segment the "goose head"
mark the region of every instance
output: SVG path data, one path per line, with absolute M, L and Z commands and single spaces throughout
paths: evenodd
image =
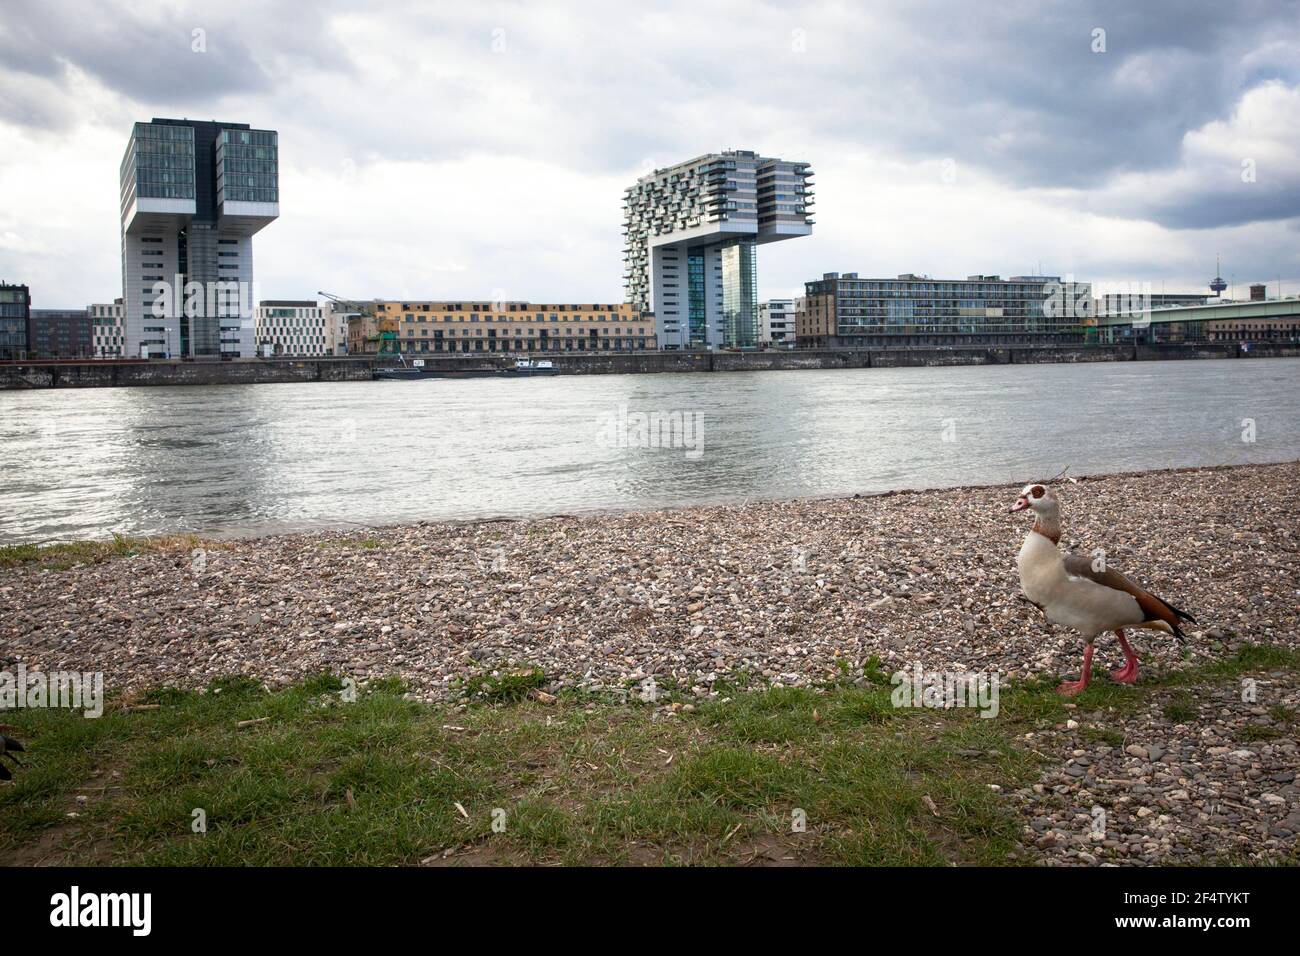
M 1059 509 L 1059 503 L 1050 487 L 1046 485 L 1037 483 L 1028 485 L 1023 489 L 1015 504 L 1009 509 L 1012 513 L 1027 510 L 1032 510 L 1038 518 L 1053 518 L 1057 516 Z

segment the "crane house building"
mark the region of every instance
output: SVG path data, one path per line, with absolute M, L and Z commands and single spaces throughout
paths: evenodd
M 404 353 L 563 352 L 630 352 L 656 349 L 655 319 L 629 304 L 545 304 L 522 302 L 383 301 L 364 305 L 374 313 L 369 321 L 356 322 L 359 332 L 353 336 L 349 346 L 373 353 L 377 336 L 364 334 L 367 325 L 392 329 L 397 349 Z

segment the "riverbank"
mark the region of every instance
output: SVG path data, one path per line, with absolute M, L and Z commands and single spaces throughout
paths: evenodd
M 281 684 L 328 668 L 360 678 L 399 676 L 419 695 L 439 700 L 486 667 L 525 662 L 543 667 L 553 690 L 616 688 L 652 675 L 706 696 L 718 681 L 744 674 L 757 681 L 801 686 L 832 679 L 876 656 L 887 670 L 918 661 L 928 670 L 996 670 L 1007 677 L 1058 674 L 1078 667 L 1079 639 L 1050 627 L 1018 595 L 1015 558 L 1026 524 L 1005 512 L 1015 488 L 999 486 L 534 520 L 431 523 L 359 531 L 329 531 L 217 542 L 183 538 L 142 549 L 125 540 L 104 547 L 89 563 L 45 568 L 21 547 L 25 561 L 0 573 L 0 612 L 5 655 L 34 667 L 104 671 L 109 689 L 129 690 L 170 683 L 192 686 L 235 673 Z M 1300 476 L 1300 462 L 1088 478 L 1062 487 L 1066 545 L 1085 552 L 1104 547 L 1109 562 L 1196 616 L 1201 624 L 1181 651 L 1157 635 L 1142 635 L 1140 652 L 1157 667 L 1175 668 L 1248 643 L 1300 647 L 1296 591 L 1300 575 L 1293 490 Z M 47 552 L 61 566 L 80 559 L 75 548 Z
M 0 571 L 0 669 L 103 671 L 111 699 L 104 719 L 23 709 L 4 716 L 29 745 L 28 776 L 0 794 L 0 858 L 10 862 L 339 863 L 1022 863 L 1054 865 L 1293 862 L 1300 822 L 1296 712 L 1300 712 L 1300 552 L 1292 493 L 1300 462 L 1089 478 L 1060 485 L 1067 547 L 1106 550 L 1107 560 L 1198 617 L 1182 649 L 1151 631 L 1135 636 L 1144 671 L 1136 689 L 1104 679 L 1119 657 L 1103 640 L 1093 688 L 1070 702 L 1053 693 L 1056 676 L 1077 673 L 1080 643 L 1018 599 L 1014 558 L 1027 523 L 1006 512 L 1017 488 L 1001 486 L 535 521 L 434 524 L 208 543 L 190 540 L 25 552 Z M 997 673 L 1004 683 L 997 714 L 892 707 L 888 674 L 920 664 L 925 671 Z M 205 840 L 191 837 L 191 808 L 206 807 L 214 831 Z M 350 708 L 342 677 L 359 681 L 359 703 Z M 790 828 L 795 810 L 805 813 L 806 830 Z
M 1208 342 L 1195 344 L 947 347 L 934 348 L 840 349 L 745 352 L 579 352 L 535 353 L 552 362 L 560 374 L 635 374 L 830 369 L 897 368 L 1215 359 L 1300 357 L 1300 344 L 1258 342 L 1244 352 L 1236 342 Z M 283 359 L 248 359 L 224 362 L 140 361 L 0 362 L 0 391 L 26 389 L 371 381 L 378 361 L 375 356 Z M 505 371 L 513 365 L 517 354 L 504 352 L 457 355 L 422 353 L 406 356 L 423 360 L 426 368 L 440 372 Z

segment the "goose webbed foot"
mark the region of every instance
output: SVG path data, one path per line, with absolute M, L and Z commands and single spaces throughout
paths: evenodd
M 1082 663 L 1080 681 L 1064 681 L 1057 687 L 1057 692 L 1063 696 L 1075 696 L 1083 692 L 1088 686 L 1091 676 L 1092 658 L 1094 651 L 1094 645 L 1090 642 L 1085 645 L 1084 657 Z
M 1136 684 L 1138 675 L 1138 668 L 1136 662 L 1132 662 L 1131 664 L 1127 664 L 1123 667 L 1115 670 L 1110 673 L 1110 678 L 1117 683 L 1126 684 Z
M 1121 628 L 1115 632 L 1118 638 L 1125 656 L 1125 665 L 1121 668 L 1111 672 L 1110 676 L 1113 681 L 1123 684 L 1136 684 L 1138 675 L 1138 659 L 1135 653 L 1127 641 Z

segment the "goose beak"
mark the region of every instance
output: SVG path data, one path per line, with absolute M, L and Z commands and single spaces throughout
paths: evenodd
M 1011 513 L 1022 511 L 1029 507 L 1029 500 L 1023 496 L 1018 498 L 1014 506 L 1009 509 L 1010 514 Z

